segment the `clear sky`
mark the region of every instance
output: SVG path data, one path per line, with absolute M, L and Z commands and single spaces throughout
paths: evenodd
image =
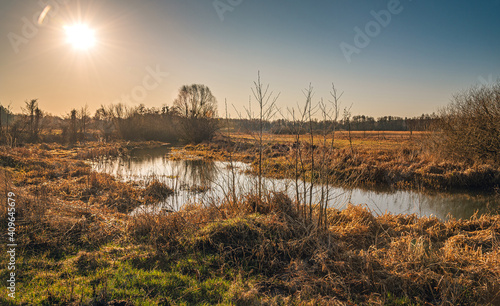
M 302 90 L 312 83 L 315 90 L 315 100 L 328 99 L 332 82 L 343 93 L 343 106 L 352 106 L 352 113 L 374 116 L 393 115 L 407 117 L 433 112 L 448 103 L 454 93 L 474 85 L 500 78 L 500 0 L 467 1 L 463 0 L 369 0 L 361 1 L 349 0 L 309 1 L 287 0 L 49 0 L 0 0 L 0 102 L 18 112 L 26 99 L 38 98 L 41 109 L 57 115 L 65 115 L 72 109 L 87 104 L 93 113 L 98 106 L 121 102 L 133 106 L 143 103 L 147 106 L 171 105 L 180 87 L 185 84 L 201 83 L 209 86 L 219 102 L 219 111 L 223 110 L 224 98 L 240 112 L 248 103 L 252 86 L 260 69 L 263 82 L 280 95 L 277 105 L 284 110 L 304 101 Z M 95 33 L 96 44 L 88 49 L 77 49 L 67 42 L 65 26 L 84 24 Z M 39 17 L 47 5 L 51 6 L 43 20 Z

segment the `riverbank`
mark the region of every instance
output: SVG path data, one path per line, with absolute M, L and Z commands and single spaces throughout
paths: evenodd
M 327 209 L 327 228 L 316 227 L 317 211 L 313 210 L 313 218 L 303 218 L 301 208 L 284 195 L 271 193 L 260 200 L 254 195 L 221 203 L 203 203 L 185 206 L 180 211 L 154 215 L 127 215 L 136 206 L 155 202 L 168 195 L 171 189 L 157 182 L 144 186 L 120 181 L 111 176 L 92 172 L 83 159 L 100 154 L 120 154 L 136 144 L 89 144 L 75 148 L 47 145 L 28 146 L 23 148 L 0 148 L 0 193 L 2 203 L 6 203 L 6 193 L 12 192 L 16 194 L 17 283 L 16 300 L 11 300 L 4 289 L 0 299 L 1 305 L 43 304 L 96 305 L 176 305 L 197 304 L 274 305 L 281 304 L 304 305 L 318 304 L 349 305 L 377 304 L 381 305 L 414 304 L 418 305 L 469 304 L 494 305 L 500 303 L 500 219 L 498 215 L 487 215 L 467 220 L 450 220 L 443 222 L 433 218 L 419 218 L 414 215 L 384 215 L 376 217 L 362 207 L 352 206 L 342 211 Z M 7 234 L 7 212 L 3 209 L 0 222 L 2 231 Z M 7 267 L 8 256 L 1 256 L 1 267 Z M 8 279 L 8 269 L 1 269 L 1 279 Z
M 262 143 L 262 175 L 274 178 L 292 178 L 299 177 L 309 181 L 313 178 L 317 182 L 328 180 L 329 183 L 347 185 L 354 187 L 379 187 L 425 191 L 477 191 L 491 193 L 500 192 L 500 167 L 492 164 L 472 164 L 461 161 L 445 160 L 422 149 L 420 144 L 425 141 L 425 135 L 415 135 L 411 138 L 403 133 L 389 134 L 381 138 L 372 133 L 365 136 L 358 132 L 350 141 L 345 135 L 338 135 L 333 144 L 331 138 L 327 138 L 325 143 L 323 138 L 315 136 L 312 146 L 308 135 L 302 135 L 298 143 L 293 135 L 273 135 L 265 134 Z M 211 142 L 187 146 L 174 152 L 173 158 L 189 155 L 212 159 L 245 161 L 252 164 L 252 173 L 259 174 L 259 150 L 258 139 L 249 134 L 234 134 L 229 137 L 220 137 Z

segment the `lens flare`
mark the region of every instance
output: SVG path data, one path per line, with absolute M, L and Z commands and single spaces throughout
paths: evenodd
M 43 25 L 43 23 L 48 13 L 51 9 L 51 6 L 49 5 L 47 5 L 42 12 L 39 17 L 38 22 L 39 25 Z
M 79 25 L 65 26 L 64 28 L 66 32 L 68 44 L 69 42 L 73 47 L 77 49 L 86 50 L 94 46 L 96 41 L 94 31 L 90 29 L 86 25 L 78 24 Z

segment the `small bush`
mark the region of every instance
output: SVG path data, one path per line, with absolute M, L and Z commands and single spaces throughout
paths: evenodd
M 159 181 L 155 179 L 150 183 L 148 185 L 144 191 L 143 194 L 146 201 L 151 202 L 158 202 L 166 199 L 166 198 L 174 193 L 173 189 L 167 186 L 166 184 Z

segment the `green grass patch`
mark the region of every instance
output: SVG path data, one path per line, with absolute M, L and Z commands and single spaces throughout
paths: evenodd
M 62 304 L 89 305 L 114 301 L 127 301 L 137 305 L 156 305 L 167 302 L 174 305 L 231 305 L 238 291 L 234 285 L 245 287 L 230 277 L 228 272 L 226 276 L 211 269 L 210 264 L 214 259 L 213 255 L 204 256 L 200 254 L 174 260 L 167 256 L 154 258 L 150 255 L 155 252 L 148 248 L 129 246 L 106 245 L 93 252 L 81 251 L 75 254 L 57 260 L 45 255 L 34 257 L 19 256 L 16 299 L 13 301 L 6 296 L 0 297 L 0 305 L 55 305 Z M 2 270 L 0 276 L 6 279 L 8 271 Z

